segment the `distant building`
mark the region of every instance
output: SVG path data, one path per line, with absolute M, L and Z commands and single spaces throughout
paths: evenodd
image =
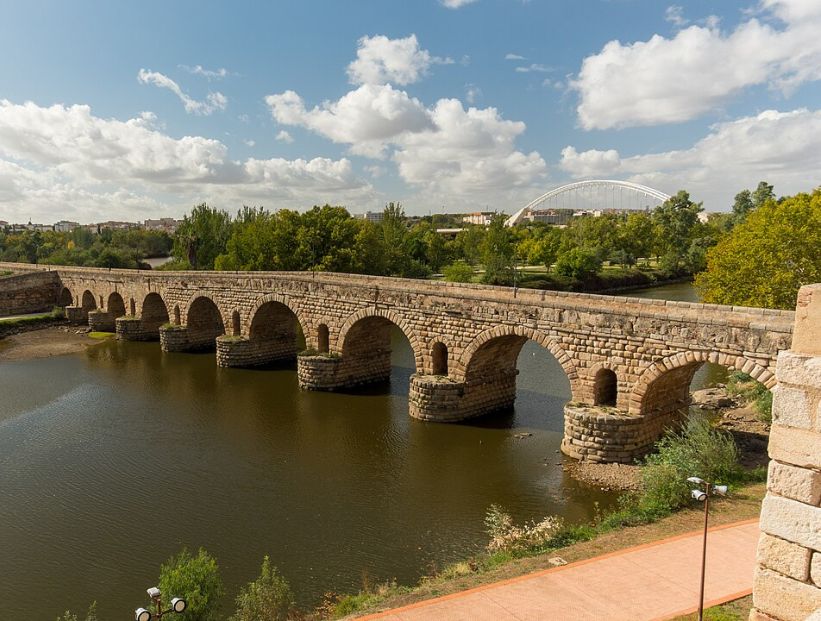
M 565 209 L 545 209 L 541 210 L 531 210 L 524 215 L 523 219 L 532 222 L 536 222 L 554 225 L 564 225 L 568 223 L 573 216 L 573 211 Z
M 147 230 L 164 231 L 170 234 L 175 232 L 181 222 L 173 218 L 161 218 L 159 219 L 145 219 L 143 228 Z
M 368 211 L 363 214 L 355 214 L 354 217 L 358 219 L 362 219 L 374 223 L 381 223 L 383 219 L 383 212 L 374 212 Z
M 484 226 L 488 226 L 496 212 L 473 212 L 475 213 L 465 214 L 462 217 L 462 222 L 469 224 Z
M 444 237 L 449 238 L 455 238 L 458 234 L 460 232 L 465 229 L 461 228 L 437 228 L 436 232 Z
M 70 232 L 79 227 L 79 223 L 71 221 L 61 220 L 53 225 L 53 230 L 57 232 Z
M 100 231 L 105 229 L 116 230 L 124 230 L 137 229 L 141 227 L 138 223 L 119 221 L 108 221 L 106 222 L 98 223 L 96 226 Z

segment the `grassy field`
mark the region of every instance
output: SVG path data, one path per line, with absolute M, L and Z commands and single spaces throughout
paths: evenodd
M 705 610 L 704 617 L 705 621 L 747 621 L 752 605 L 752 597 L 751 595 Z M 696 613 L 675 618 L 673 621 L 697 621 L 697 615 Z

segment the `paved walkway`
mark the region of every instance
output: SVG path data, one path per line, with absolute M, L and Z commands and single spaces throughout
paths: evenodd
M 390 621 L 659 621 L 696 611 L 698 604 L 702 533 L 698 531 L 619 551 L 560 567 L 554 568 L 368 616 L 361 619 Z M 755 554 L 759 534 L 758 519 L 712 528 L 708 536 L 707 566 L 705 594 L 706 605 L 715 605 L 749 594 L 752 589 Z

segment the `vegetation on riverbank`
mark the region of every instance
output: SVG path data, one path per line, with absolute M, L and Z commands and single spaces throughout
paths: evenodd
M 0 317 L 0 338 L 23 331 L 37 329 L 51 325 L 59 324 L 65 322 L 65 317 L 64 310 L 60 307 L 55 307 L 52 311 L 42 313 L 4 319 Z
M 753 605 L 752 598 L 752 594 L 717 606 L 708 608 L 704 612 L 704 621 L 748 621 L 750 611 Z M 672 621 L 697 621 L 697 614 L 694 613 L 674 618 Z

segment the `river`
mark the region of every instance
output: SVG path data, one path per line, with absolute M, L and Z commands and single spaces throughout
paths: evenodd
M 52 619 L 67 608 L 82 610 L 95 599 L 101 619 L 128 618 L 144 600 L 145 588 L 154 585 L 160 564 L 183 547 L 204 547 L 218 559 L 226 588 L 226 614 L 240 585 L 255 577 L 266 553 L 290 581 L 302 606 L 316 604 L 326 591 L 350 592 L 370 583 L 394 579 L 406 584 L 485 545 L 483 518 L 490 503 L 502 505 L 520 521 L 555 513 L 572 522 L 589 520 L 597 509 L 612 506 L 617 496 L 574 481 L 561 468 L 562 406 L 569 397 L 569 384 L 552 356 L 531 342 L 522 349 L 516 410 L 469 424 L 447 425 L 418 422 L 407 415 L 407 390 L 413 363 L 409 344 L 398 331 L 394 335 L 394 368 L 391 384 L 349 394 L 299 391 L 293 367 L 247 370 L 217 369 L 212 354 L 161 354 L 158 344 L 107 342 L 78 355 L 0 364 L 0 619 Z

